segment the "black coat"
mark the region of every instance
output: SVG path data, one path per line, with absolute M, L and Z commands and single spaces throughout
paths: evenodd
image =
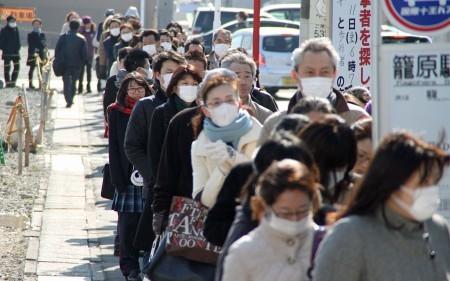
M 7 25 L 1 29 L 0 34 L 0 48 L 3 52 L 2 55 L 2 59 L 4 59 L 8 57 L 20 57 L 20 48 L 21 46 L 20 41 L 19 32 L 17 27 L 13 28 L 12 28 L 8 25 Z
M 83 65 L 87 63 L 88 60 L 86 39 L 81 34 L 71 31 L 67 33 L 60 36 L 57 43 L 55 50 L 55 57 L 59 58 L 63 61 L 66 68 L 82 68 Z
M 34 55 L 38 54 L 41 60 L 45 60 L 46 58 L 47 45 L 46 44 L 46 37 L 44 33 L 40 32 L 41 33 L 35 32 L 30 32 L 27 37 L 28 47 L 28 54 L 27 65 L 32 66 L 36 65 L 36 61 Z
M 157 90 L 154 95 L 141 99 L 135 106 L 131 115 L 129 123 L 126 131 L 125 142 L 125 151 L 127 156 L 130 161 L 140 173 L 144 180 L 144 197 L 147 197 L 148 193 L 152 191 L 152 187 L 154 182 L 154 176 L 147 146 L 148 140 L 151 136 L 149 134 L 149 130 L 152 118 L 155 108 L 163 104 L 167 99 L 165 93 L 161 90 Z
M 274 112 L 278 111 L 278 106 L 273 96 L 268 93 L 267 92 L 257 88 L 253 88 L 251 95 L 252 100 L 262 106 Z
M 151 125 L 149 130 L 149 134 L 152 138 L 148 138 L 148 142 L 147 148 L 149 153 L 153 175 L 156 175 L 158 171 L 162 148 L 164 143 L 164 139 L 170 122 L 173 117 L 179 112 L 176 107 L 175 96 L 171 96 L 167 101 L 167 102 L 155 109 L 152 119 Z
M 191 198 L 193 189 L 193 182 L 191 158 L 191 146 L 194 139 L 191 120 L 200 111 L 199 107 L 194 107 L 182 111 L 173 117 L 169 124 L 162 149 L 159 167 L 154 190 L 154 198 L 152 208 L 155 213 L 169 212 L 172 198 L 174 196 L 179 196 Z
M 118 57 L 118 54 L 121 49 L 125 47 L 128 47 L 129 46 L 131 41 L 127 43 L 121 40 L 119 40 L 114 46 L 113 51 L 113 55 L 115 59 Z
M 249 177 L 253 173 L 252 162 L 247 162 L 235 166 L 226 177 L 220 192 L 219 192 L 216 203 L 209 211 L 205 224 L 204 231 L 204 235 L 207 240 L 215 245 L 222 246 L 224 244 L 236 214 L 235 210 L 238 205 L 237 201 L 240 197 L 242 189 L 247 182 Z
M 133 170 L 133 166 L 128 160 L 125 154 L 124 146 L 125 138 L 125 133 L 129 119 L 129 115 L 126 114 L 117 110 L 109 110 L 108 114 L 109 134 L 109 144 L 108 148 L 109 154 L 110 174 L 112 183 L 119 192 L 126 190 L 127 186 L 131 185 L 130 177 Z
M 119 36 L 116 37 L 112 36 L 108 36 L 103 42 L 105 52 L 107 61 L 108 70 L 108 72 L 112 64 L 116 59 L 116 58 L 114 55 L 114 47 L 117 42 L 118 42 L 119 38 Z
M 110 76 L 107 80 L 103 96 L 103 108 L 104 112 L 105 120 L 107 120 L 107 110 L 108 106 L 115 102 L 117 97 L 118 89 L 115 82 L 116 82 L 116 75 Z

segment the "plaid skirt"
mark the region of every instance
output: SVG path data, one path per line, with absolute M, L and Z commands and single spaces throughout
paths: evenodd
M 144 206 L 144 201 L 142 193 L 142 187 L 138 187 L 130 184 L 124 192 L 118 192 L 116 189 L 114 196 L 112 204 L 112 210 L 119 212 L 130 213 L 142 213 Z

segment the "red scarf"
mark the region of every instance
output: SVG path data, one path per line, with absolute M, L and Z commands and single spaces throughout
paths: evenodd
M 134 107 L 137 102 L 138 101 L 134 99 L 127 95 L 125 99 L 125 103 L 126 105 L 125 107 L 119 104 L 118 103 L 117 101 L 109 106 L 107 111 L 109 112 L 112 110 L 117 110 L 129 116 L 131 114 Z M 107 138 L 109 134 L 109 127 L 108 122 L 105 122 L 105 131 L 104 135 L 106 139 Z

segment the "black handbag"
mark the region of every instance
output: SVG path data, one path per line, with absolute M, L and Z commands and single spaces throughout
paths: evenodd
M 103 179 L 101 193 L 101 197 L 103 198 L 112 200 L 114 197 L 115 189 L 111 181 L 110 172 L 110 166 L 108 162 L 107 164 L 105 164 L 103 169 L 102 171 L 103 175 Z
M 151 257 L 150 262 L 146 268 L 143 271 L 150 280 L 155 281 L 207 281 L 214 280 L 215 272 L 215 265 L 214 265 L 188 260 L 183 257 L 173 256 L 167 254 L 166 249 L 167 236 L 164 236 L 157 247 L 156 251 Z M 155 239 L 154 247 L 158 243 Z

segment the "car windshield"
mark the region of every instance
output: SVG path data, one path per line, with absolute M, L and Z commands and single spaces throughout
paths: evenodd
M 299 47 L 299 36 L 297 35 L 275 35 L 271 36 L 266 36 L 263 40 L 262 49 L 263 51 L 274 52 L 291 52 L 295 50 L 295 49 Z

